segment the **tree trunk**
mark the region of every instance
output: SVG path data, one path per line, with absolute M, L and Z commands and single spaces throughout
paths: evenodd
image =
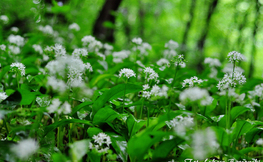
M 203 49 L 204 49 L 205 42 L 207 35 L 209 31 L 209 29 L 211 18 L 219 1 L 220 0 L 212 0 L 212 2 L 210 3 L 206 19 L 204 29 L 203 27 L 202 33 L 198 42 L 197 41 L 197 45 L 196 47 L 198 51 L 199 54 L 198 57 L 197 69 L 199 72 L 203 70 L 203 66 L 202 63 L 204 59 Z
M 116 23 L 115 22 L 115 17 L 112 12 L 116 12 L 119 7 L 122 1 L 123 0 L 105 0 L 105 2 L 95 23 L 93 29 L 93 35 L 100 40 L 112 43 L 114 42 L 114 29 L 105 27 L 104 24 L 105 22 L 109 22 L 112 24 Z

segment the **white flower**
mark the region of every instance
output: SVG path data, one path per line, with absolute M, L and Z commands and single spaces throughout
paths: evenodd
M 261 85 L 256 85 L 253 91 L 248 91 L 249 95 L 249 98 L 254 99 L 256 98 L 254 97 L 259 97 L 260 101 L 261 100 L 263 99 L 263 83 L 259 84 Z
M 183 87 L 186 87 L 187 84 L 189 87 L 194 87 L 196 82 L 199 86 L 202 82 L 203 84 L 203 80 L 202 79 L 198 79 L 195 75 L 194 77 L 192 77 L 189 79 L 185 79 L 183 83 L 182 84 Z
M 55 90 L 61 93 L 65 92 L 67 88 L 67 87 L 66 83 L 62 80 L 55 78 L 57 77 L 51 76 L 49 78 L 48 76 L 47 86 L 51 86 L 53 90 Z
M 140 45 L 142 43 L 142 39 L 140 38 L 134 38 L 133 37 L 132 42 L 138 45 Z
M 149 99 L 151 96 L 151 92 L 147 91 L 143 91 L 142 93 L 142 97 Z
M 71 152 L 72 153 L 74 158 L 76 158 L 77 161 L 80 161 L 83 156 L 87 153 L 90 146 L 89 145 L 89 141 L 88 139 L 84 139 L 80 141 L 76 141 L 72 144 L 70 144 Z
M 56 112 L 61 104 L 61 101 L 58 99 L 54 99 L 53 98 L 52 103 L 48 108 L 47 106 L 47 109 L 49 113 L 53 113 Z
M 228 58 L 231 63 L 235 62 L 244 61 L 245 60 L 245 56 L 235 51 L 233 51 L 229 53 L 227 57 L 228 57 Z
M 8 40 L 9 42 L 14 44 L 18 46 L 24 46 L 25 42 L 24 44 L 24 38 L 19 35 L 15 35 L 11 34 L 8 38 Z
M 86 46 L 87 44 L 92 42 L 96 40 L 95 39 L 94 37 L 89 35 L 90 36 L 85 36 L 80 40 L 83 42 L 83 46 Z
M 173 59 L 173 56 L 174 58 L 177 54 L 178 53 L 174 50 L 167 49 L 166 51 L 165 49 L 163 55 L 165 56 L 163 57 L 169 60 Z
M 107 152 L 108 148 L 109 149 L 111 142 L 112 144 L 110 137 L 104 133 L 99 133 L 98 135 L 94 135 L 92 138 L 94 139 L 94 144 L 90 143 L 90 149 L 96 149 L 99 153 L 103 153 Z M 108 146 L 104 146 L 105 143 Z
M 142 43 L 142 44 L 137 46 L 133 48 L 134 51 L 139 50 L 140 54 L 143 55 L 147 56 L 148 54 L 148 50 L 151 50 L 152 48 L 150 44 L 146 43 Z
M 146 73 L 145 80 L 146 78 L 149 83 L 149 80 L 154 80 L 158 83 L 159 83 L 159 79 L 158 81 L 159 76 L 152 68 L 148 67 L 147 66 L 144 70 L 145 75 Z
M 6 92 L 0 92 L 0 102 L 4 100 L 8 97 L 6 94 Z
M 61 56 L 65 56 L 66 55 L 66 51 L 64 47 L 63 46 L 59 44 L 54 44 L 56 45 L 51 48 L 55 51 L 55 57 Z
M 161 58 L 161 59 L 157 61 L 157 65 L 161 66 L 166 65 L 168 66 L 170 63 L 167 59 L 163 58 Z
M 166 85 L 163 85 L 161 89 L 160 88 L 158 96 L 162 97 L 163 96 L 166 98 L 168 98 L 168 94 L 167 93 L 169 89 Z
M 7 24 L 9 20 L 9 19 L 6 15 L 2 15 L 1 14 L 0 19 L 4 24 Z
M 76 23 L 72 23 L 74 24 L 69 25 L 69 29 L 72 30 L 74 30 L 79 31 L 80 29 L 79 25 Z
M 71 54 L 74 56 L 79 58 L 81 56 L 87 56 L 88 54 L 87 50 L 83 48 L 77 48 L 79 49 L 74 49 L 73 53 Z
M 115 52 L 114 51 L 112 55 L 113 57 L 113 62 L 118 63 L 123 62 L 123 59 L 125 59 L 129 57 L 130 53 L 130 51 L 124 50 L 123 51 Z
M 199 130 L 194 133 L 192 137 L 193 138 L 192 143 L 192 151 L 194 158 L 194 159 L 203 160 L 209 156 L 210 155 L 216 153 L 216 152 L 219 148 L 220 145 L 218 144 L 214 131 L 208 128 L 206 130 L 202 131 Z
M 231 63 L 227 63 L 223 69 L 222 71 L 225 73 L 232 73 L 233 71 L 233 64 Z M 244 71 L 241 67 L 235 66 L 235 67 L 234 71 L 244 73 Z
M 119 74 L 119 77 L 122 77 L 124 75 L 125 78 L 126 76 L 129 80 L 130 77 L 136 77 L 136 75 L 133 70 L 125 68 L 123 70 L 122 68 Z
M 19 69 L 17 70 L 21 72 L 21 76 L 24 76 L 25 74 L 25 65 L 21 63 L 13 63 L 10 65 L 12 70 L 16 71 L 16 68 Z
M 176 42 L 172 40 L 169 41 L 169 42 L 165 44 L 165 47 L 171 50 L 174 50 L 179 47 L 179 44 Z
M 58 112 L 59 114 L 64 113 L 62 114 L 67 114 L 71 113 L 71 106 L 66 100 L 64 103 L 60 108 L 59 110 L 58 108 Z
M 257 145 L 263 145 L 263 139 L 261 138 L 259 138 L 256 142 Z
M 180 101 L 184 103 L 184 104 L 188 104 L 190 102 L 200 102 L 201 106 L 202 105 L 207 103 L 212 100 L 211 99 L 207 90 L 206 89 L 202 89 L 198 87 L 195 87 L 186 89 L 182 92 L 181 92 L 179 97 Z
M 144 85 L 143 86 L 143 90 L 146 90 L 150 88 L 149 85 L 150 84 L 146 84 Z
M 241 85 L 245 83 L 246 81 L 246 79 L 244 75 L 243 76 L 241 72 L 234 72 L 234 76 L 233 73 L 229 74 L 225 74 L 223 79 L 220 81 L 219 82 L 217 86 L 219 90 L 225 90 L 232 87 L 233 88 L 234 86 L 235 88 L 237 84 L 240 84 Z
M 15 54 L 19 54 L 20 52 L 20 48 L 16 46 L 12 45 L 9 45 L 8 47 L 11 53 Z
M 105 42 L 104 47 L 105 49 L 109 51 L 113 50 L 113 46 L 106 43 Z
M 36 44 L 32 45 L 32 46 L 37 53 L 38 51 L 41 55 L 43 52 L 42 47 L 39 45 Z
M 209 65 L 211 67 L 220 67 L 221 66 L 221 62 L 217 59 L 215 58 L 211 58 L 207 57 L 209 58 L 205 58 L 204 63 Z
M 20 159 L 25 160 L 27 159 L 32 155 L 37 152 L 37 151 L 39 147 L 38 143 L 35 140 L 31 139 L 20 140 L 17 144 L 11 146 L 10 150 Z
M 45 34 L 53 35 L 54 33 L 53 28 L 49 25 L 45 25 L 47 26 L 42 27 L 44 26 L 39 26 L 38 29 L 39 30 L 43 32 Z
M 158 96 L 160 91 L 160 87 L 156 85 L 154 85 L 151 90 L 151 92 L 150 90 L 151 95 L 156 96 Z
M 1 50 L 5 51 L 6 49 L 6 45 L 2 44 L 1 43 L 0 48 Z
M 177 116 L 173 119 L 169 121 L 167 121 L 165 122 L 170 129 L 173 128 L 177 135 L 182 136 L 180 137 L 184 137 L 186 133 L 187 130 L 192 128 L 194 125 L 194 121 L 193 123 L 194 119 L 192 117 L 188 116 L 184 117 L 180 115 L 181 116 Z
M 17 33 L 19 30 L 20 29 L 16 27 L 12 27 L 10 30 L 13 32 Z

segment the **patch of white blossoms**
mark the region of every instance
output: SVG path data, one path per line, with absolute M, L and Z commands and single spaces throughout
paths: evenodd
M 253 91 L 249 91 L 248 94 L 249 92 L 249 98 L 254 99 L 256 99 L 257 96 L 260 100 L 263 100 L 263 83 L 259 84 L 261 85 L 256 85 Z
M 0 15 L 0 20 L 5 24 L 7 24 L 9 22 L 9 18 L 5 15 Z
M 146 85 L 143 85 L 142 97 L 148 99 L 153 96 L 153 97 L 156 96 L 168 98 L 168 96 L 167 91 L 170 89 L 165 85 L 163 85 L 161 89 L 160 87 L 156 85 L 152 86 L 151 90 L 150 87 L 148 84 L 144 84 Z
M 17 46 L 13 45 L 9 45 L 8 47 L 9 51 L 10 52 L 14 54 L 19 54 L 20 52 L 20 48 Z
M 51 113 L 57 112 L 59 114 L 64 113 L 62 114 L 67 114 L 71 113 L 71 106 L 66 100 L 62 105 L 62 102 L 58 99 L 53 99 L 52 102 L 52 104 L 47 107 L 48 112 Z
M 36 44 L 33 44 L 32 46 L 36 52 L 40 53 L 41 55 L 43 52 L 43 50 L 41 46 Z
M 122 68 L 119 74 L 119 77 L 123 77 L 123 76 L 129 79 L 131 77 L 136 77 L 136 75 L 133 70 L 127 68 L 123 68 L 123 70 Z
M 88 51 L 91 52 L 98 52 L 103 46 L 103 44 L 99 41 L 97 41 L 93 36 L 87 35 L 89 36 L 85 36 L 80 40 L 83 42 L 83 46 L 87 46 L 88 47 Z
M 6 49 L 6 45 L 2 44 L 1 43 L 0 48 L 1 50 L 5 51 Z
M 165 122 L 170 129 L 173 128 L 177 135 L 182 136 L 180 137 L 184 137 L 186 135 L 186 131 L 190 129 L 194 126 L 194 119 L 192 117 L 188 116 L 183 117 L 183 116 L 179 115 L 181 116 L 177 116 L 173 119 L 169 121 L 167 121 Z
M 54 30 L 53 29 L 50 25 L 45 25 L 47 26 L 39 26 L 38 29 L 39 30 L 45 34 L 49 34 L 50 35 L 54 34 Z
M 227 57 L 230 62 L 232 63 L 236 62 L 243 61 L 245 60 L 245 56 L 240 53 L 236 52 L 237 51 L 233 51 L 229 53 Z
M 152 68 L 148 67 L 146 67 L 143 71 L 145 74 L 145 79 L 149 82 L 151 80 L 153 80 L 157 82 L 158 85 L 159 81 L 158 79 L 159 77 L 158 73 L 155 72 Z
M 21 63 L 13 63 L 9 66 L 11 66 L 11 70 L 15 72 L 20 72 L 21 76 L 24 76 L 25 74 L 25 65 Z
M 104 133 L 100 133 L 97 135 L 95 135 L 91 138 L 95 141 L 92 143 L 91 141 L 89 145 L 90 149 L 94 149 L 100 153 L 106 153 L 110 148 L 109 149 L 111 142 L 112 144 L 110 137 Z
M 221 62 L 217 59 L 215 58 L 211 58 L 207 57 L 209 58 L 205 58 L 204 63 L 209 65 L 209 67 L 220 67 L 221 66 Z
M 182 92 L 181 92 L 179 97 L 180 101 L 184 104 L 194 103 L 198 103 L 203 106 L 210 105 L 212 103 L 213 99 L 209 94 L 207 90 L 206 89 L 202 89 L 198 87 L 195 87 L 186 89 Z
M 50 47 L 54 50 L 55 54 L 55 57 L 64 56 L 66 55 L 66 49 L 60 44 L 55 44 L 55 46 Z
M 37 152 L 37 151 L 39 148 L 39 146 L 37 142 L 33 139 L 25 139 L 20 141 L 16 144 L 12 145 L 10 149 L 18 158 L 22 160 L 26 160 L 32 155 Z
M 203 160 L 208 157 L 216 153 L 218 150 L 220 146 L 217 141 L 214 131 L 209 128 L 205 129 L 207 130 L 199 130 L 195 132 L 192 136 L 192 151 L 194 158 L 195 159 L 199 160 Z
M 142 39 L 138 37 L 139 38 L 134 38 L 133 37 L 132 42 L 138 45 L 142 44 Z
M 69 29 L 72 30 L 79 31 L 80 29 L 79 25 L 77 23 L 73 23 L 69 25 Z
M 199 85 L 204 82 L 203 81 L 202 79 L 198 79 L 198 77 L 194 76 L 194 77 L 189 78 L 191 79 L 185 79 L 183 83 L 182 84 L 183 87 L 187 87 L 186 86 L 190 87 L 194 87 L 195 85 Z
M 225 74 L 222 80 L 218 82 L 217 88 L 220 90 L 226 90 L 226 89 L 235 87 L 239 84 L 241 85 L 245 83 L 246 81 L 246 79 L 244 75 L 243 76 L 241 72 L 234 72 L 234 76 L 233 73 L 227 74 Z
M 0 102 L 4 100 L 8 97 L 5 92 L 0 92 Z
M 163 52 L 164 57 L 168 59 L 169 60 L 170 60 L 177 55 L 177 52 L 175 51 L 179 46 L 180 45 L 176 42 L 172 40 L 169 41 L 169 42 L 165 44 L 165 48 L 166 48 L 168 49 L 164 50 L 164 54 Z
M 113 52 L 112 57 L 113 55 L 113 62 L 118 63 L 124 62 L 123 61 L 123 60 L 129 57 L 130 53 L 131 52 L 127 50 L 123 50 L 118 52 Z
M 227 63 L 229 64 L 226 64 L 222 71 L 225 73 L 232 73 L 233 71 L 233 64 L 231 63 Z M 234 71 L 244 73 L 244 69 L 240 68 L 242 67 L 235 66 L 235 67 Z
M 86 49 L 84 48 L 77 48 L 76 50 L 75 48 L 72 54 L 74 57 L 80 58 L 80 56 L 85 56 L 83 57 L 88 56 L 88 53 Z
M 25 42 L 24 43 L 24 38 L 19 35 L 15 35 L 11 34 L 8 38 L 8 40 L 9 42 L 14 44 L 18 46 L 24 46 Z

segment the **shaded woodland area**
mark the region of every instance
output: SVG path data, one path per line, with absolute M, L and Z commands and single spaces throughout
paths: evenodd
M 141 0 L 130 1 L 124 0 L 106 0 L 84 1 L 76 0 L 72 1 L 66 0 L 57 1 L 47 0 L 43 1 L 37 0 L 33 3 L 28 0 L 19 5 L 15 5 L 22 2 L 4 0 L 0 2 L 2 15 L 6 12 L 11 13 L 12 21 L 3 28 L 7 29 L 16 26 L 21 29 L 21 32 L 26 33 L 33 29 L 32 26 L 50 24 L 58 24 L 60 28 L 74 22 L 78 23 L 81 27 L 81 33 L 94 35 L 97 39 L 114 44 L 117 49 L 129 45 L 132 38 L 137 37 L 141 37 L 144 41 L 148 42 L 159 52 L 160 46 L 171 39 L 178 42 L 180 45 L 179 53 L 185 54 L 199 71 L 203 70 L 202 62 L 206 56 L 211 56 L 219 58 L 222 62 L 226 57 L 227 53 L 234 50 L 243 53 L 247 58 L 247 62 L 243 65 L 247 72 L 246 76 L 262 76 L 262 71 L 260 68 L 260 63 L 263 59 L 261 54 L 263 41 L 261 39 L 263 36 L 261 29 L 262 23 L 262 0 L 188 0 L 184 1 L 180 0 L 166 0 L 162 1 L 154 0 L 153 1 Z M 58 2 L 61 5 L 54 9 L 54 5 Z M 36 22 L 40 15 L 42 21 Z M 22 11 L 23 15 L 19 15 Z

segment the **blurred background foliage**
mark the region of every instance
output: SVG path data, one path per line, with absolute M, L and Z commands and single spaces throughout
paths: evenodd
M 215 57 L 225 62 L 226 55 L 231 51 L 235 50 L 245 55 L 248 59 L 242 66 L 245 70 L 246 76 L 262 77 L 262 67 L 263 55 L 261 54 L 263 50 L 263 34 L 262 29 L 263 0 L 60 0 L 25 0 L 21 1 L 17 0 L 0 0 L 0 15 L 8 15 L 10 22 L 1 27 L 2 33 L 1 41 L 5 40 L 10 33 L 6 32 L 12 27 L 15 26 L 19 28 L 22 36 L 26 37 L 32 33 L 36 32 L 39 25 L 51 25 L 55 31 L 59 31 L 62 35 L 67 36 L 68 32 L 68 26 L 75 22 L 80 26 L 80 31 L 75 33 L 76 40 L 80 40 L 84 35 L 94 35 L 103 42 L 107 42 L 111 43 L 116 51 L 124 49 L 130 49 L 131 45 L 131 39 L 135 37 L 141 37 L 144 41 L 149 43 L 153 46 L 153 50 L 150 56 L 157 59 L 161 57 L 164 44 L 171 39 L 178 42 L 180 45 L 179 53 L 185 54 L 188 61 L 194 67 L 202 71 L 202 64 L 204 57 Z M 107 34 L 112 34 L 113 39 L 108 39 Z M 102 34 L 98 35 L 95 30 L 101 32 Z M 106 31 L 103 36 L 103 31 Z

